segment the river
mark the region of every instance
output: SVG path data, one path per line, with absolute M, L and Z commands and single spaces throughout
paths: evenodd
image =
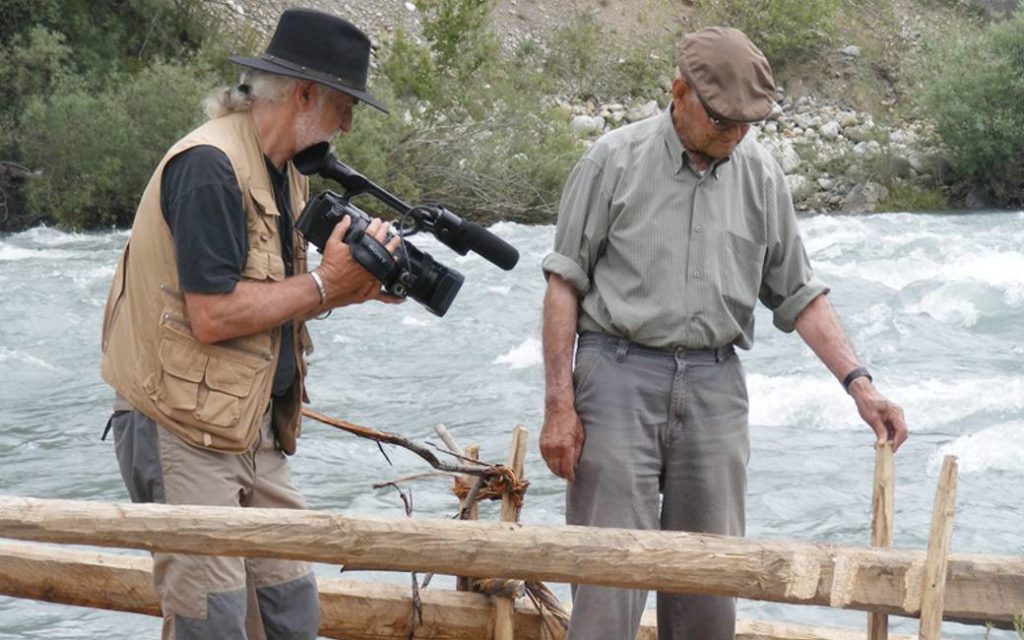
M 913 435 L 897 456 L 895 537 L 898 548 L 925 548 L 938 469 L 945 454 L 959 455 L 960 474 L 953 551 L 1023 555 L 1024 544 L 1024 211 L 960 214 L 890 214 L 804 218 L 800 223 L 815 270 L 832 286 L 831 299 L 879 388 L 904 407 Z M 485 460 L 504 460 L 512 427 L 520 422 L 531 430 L 527 470 L 531 484 L 522 518 L 525 523 L 560 524 L 563 518 L 563 485 L 546 470 L 535 444 L 544 405 L 539 319 L 544 284 L 538 264 L 553 242 L 554 228 L 502 224 L 492 229 L 519 248 L 523 258 L 509 274 L 474 256 L 458 257 L 430 238 L 415 238 L 417 246 L 466 274 L 466 283 L 445 319 L 434 317 L 413 301 L 397 307 L 374 304 L 339 311 L 311 326 L 317 344 L 308 385 L 314 409 L 361 424 L 398 432 L 417 441 L 434 440 L 433 425 L 443 422 L 462 443 L 478 442 Z M 116 468 L 112 442 L 99 440 L 110 410 L 111 393 L 98 377 L 99 333 L 105 297 L 126 231 L 78 234 L 39 228 L 0 239 L 0 494 L 119 502 L 127 497 Z M 869 543 L 873 441 L 852 403 L 800 339 L 774 330 L 768 311 L 759 308 L 755 349 L 742 355 L 750 378 L 752 455 L 749 472 L 748 535 L 858 545 Z M 400 450 L 390 450 L 391 467 L 374 444 L 308 421 L 292 462 L 293 477 L 313 509 L 405 517 L 395 490 L 373 490 L 370 484 L 426 470 L 419 458 Z M 0 597 L 0 639 L 157 638 L 157 619 Z M 740 616 L 863 628 L 863 613 L 741 601 Z M 415 515 L 446 518 L 456 505 L 443 479 L 413 484 Z M 984 629 L 946 624 L 949 638 L 982 638 Z M 895 631 L 916 635 L 916 624 L 896 620 Z M 400 574 L 367 576 L 407 584 Z M 992 632 L 992 640 L 1017 637 L 1010 632 Z M 337 575 L 337 568 L 317 566 L 321 575 Z M 496 518 L 496 508 L 487 504 L 482 517 Z M 431 588 L 448 588 L 451 583 L 438 579 Z

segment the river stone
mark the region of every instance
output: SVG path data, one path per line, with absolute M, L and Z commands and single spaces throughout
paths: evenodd
M 874 212 L 879 204 L 889 196 L 889 192 L 887 188 L 880 184 L 870 181 L 857 185 L 850 191 L 844 199 L 841 209 L 842 213 L 867 213 Z
M 841 127 L 839 123 L 833 120 L 821 125 L 819 132 L 821 136 L 827 140 L 834 140 L 840 135 Z
M 860 48 L 855 45 L 850 45 L 840 49 L 840 53 L 851 58 L 856 58 L 860 57 L 861 53 Z
M 635 122 L 652 117 L 660 113 L 660 108 L 657 101 L 652 100 L 643 104 L 635 106 L 628 111 L 625 119 L 630 122 Z
M 809 180 L 804 176 L 798 174 L 786 175 L 786 181 L 792 196 L 795 199 L 800 199 L 808 195 L 812 191 L 812 186 Z
M 784 173 L 789 174 L 796 170 L 801 165 L 801 159 L 791 143 L 787 140 L 783 138 L 766 138 L 762 143 L 778 162 Z
M 869 127 L 865 124 L 851 127 L 844 129 L 844 135 L 851 140 L 855 142 L 864 142 L 871 139 L 872 133 Z
M 834 186 L 834 181 L 829 178 L 818 178 L 817 183 L 820 189 L 824 191 L 831 191 Z
M 594 133 L 602 131 L 604 127 L 605 121 L 601 116 L 596 116 L 578 115 L 572 118 L 571 124 L 572 130 L 579 134 L 583 134 Z

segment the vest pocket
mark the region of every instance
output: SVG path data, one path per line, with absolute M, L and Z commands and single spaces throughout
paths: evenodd
M 246 261 L 241 275 L 245 278 L 259 281 L 268 280 L 279 281 L 284 279 L 286 275 L 284 261 L 281 256 L 263 248 L 253 246 L 249 248 Z
M 168 340 L 162 340 L 159 349 L 159 359 L 163 375 L 159 391 L 158 402 L 162 401 L 169 409 L 180 411 L 194 411 L 197 406 L 199 387 L 207 367 L 208 357 L 200 352 L 190 350 L 185 344 Z
M 160 410 L 173 419 L 211 433 L 229 431 L 220 436 L 231 438 L 230 430 L 248 431 L 239 421 L 253 411 L 246 405 L 255 401 L 250 394 L 271 375 L 270 366 L 273 360 L 269 354 L 259 354 L 228 346 L 214 345 L 202 345 L 194 341 L 186 328 L 168 318 L 162 323 L 159 351 L 159 369 L 146 381 L 145 388 Z M 256 407 L 257 411 L 262 411 L 264 407 Z

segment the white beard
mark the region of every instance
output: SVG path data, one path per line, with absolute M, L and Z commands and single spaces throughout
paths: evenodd
M 315 110 L 305 112 L 299 115 L 295 122 L 295 132 L 296 148 L 301 150 L 318 143 L 329 141 L 337 135 L 340 129 L 335 129 L 331 131 L 321 131 L 321 122 L 325 104 L 320 103 Z

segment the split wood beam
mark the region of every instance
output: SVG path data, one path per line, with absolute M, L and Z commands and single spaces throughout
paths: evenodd
M 0 595 L 33 599 L 53 603 L 159 616 L 160 608 L 151 573 L 152 562 L 149 557 L 108 554 L 29 543 L 0 542 Z M 320 577 L 318 581 L 322 612 L 320 636 L 350 640 L 407 640 L 411 599 L 407 586 Z M 493 625 L 493 607 L 491 599 L 481 594 L 428 589 L 421 592 L 423 624 L 417 624 L 414 635 L 417 640 L 477 640 L 488 637 Z M 863 632 L 774 622 L 737 620 L 736 640 L 866 640 Z M 542 640 L 542 618 L 532 606 L 523 603 L 515 608 L 515 640 Z M 636 640 L 656 640 L 655 618 L 652 610 L 644 619 Z M 914 640 L 902 636 L 890 640 Z
M 920 551 L 875 549 L 778 540 L 752 539 L 668 531 L 639 531 L 563 526 L 528 526 L 506 523 L 348 516 L 335 513 L 297 510 L 111 503 L 0 497 L 0 537 L 40 541 L 199 554 L 298 559 L 363 569 L 430 572 L 610 586 L 829 606 L 914 616 L 919 614 L 926 555 Z M 1007 622 L 1024 610 L 1024 557 L 956 553 L 948 557 L 944 615 L 948 619 Z

